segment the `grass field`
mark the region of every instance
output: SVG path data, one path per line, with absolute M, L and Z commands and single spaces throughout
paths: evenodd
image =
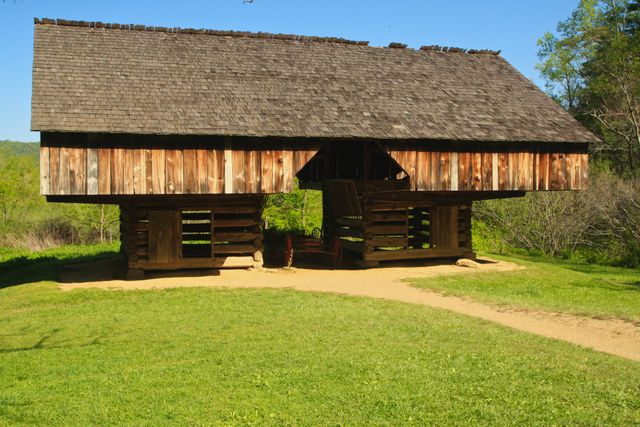
M 0 424 L 75 425 L 82 424 L 296 425 L 427 424 L 452 425 L 637 425 L 640 421 L 640 364 L 560 342 L 507 329 L 484 321 L 426 307 L 386 301 L 279 290 L 242 290 L 184 289 L 156 291 L 105 291 L 91 290 L 59 291 L 55 284 L 47 281 L 0 288 Z M 16 263 L 12 274 L 46 275 L 32 256 L 22 268 Z M 105 249 L 78 250 L 90 257 L 104 256 Z M 47 271 L 57 257 L 53 250 L 44 260 Z
M 491 272 L 483 272 L 454 276 L 447 276 L 411 281 L 414 286 L 460 296 L 466 296 L 482 301 L 521 307 L 556 311 L 600 317 L 617 317 L 640 322 L 640 270 L 597 265 L 579 264 L 558 260 L 521 257 L 508 257 L 491 255 L 491 257 L 515 262 L 525 268 L 521 270 L 507 273 Z

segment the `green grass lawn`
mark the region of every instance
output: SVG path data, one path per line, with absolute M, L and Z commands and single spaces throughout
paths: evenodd
M 520 307 L 557 311 L 600 317 L 617 317 L 640 322 L 640 270 L 596 265 L 577 264 L 565 261 L 525 257 L 510 257 L 490 255 L 490 257 L 514 262 L 525 268 L 521 270 L 510 272 L 476 272 L 458 275 L 412 280 L 411 284 L 417 287 L 433 290 L 448 294 L 470 297 L 477 300 Z
M 107 291 L 91 290 L 59 291 L 53 282 L 41 282 L 0 288 L 0 424 L 55 424 L 59 425 L 110 424 L 182 425 L 239 424 L 359 425 L 364 424 L 515 425 L 637 425 L 640 421 L 640 363 L 634 362 L 509 329 L 480 320 L 422 306 L 378 300 L 280 290 L 245 290 L 183 289 L 155 291 Z M 29 275 L 40 270 L 28 264 Z

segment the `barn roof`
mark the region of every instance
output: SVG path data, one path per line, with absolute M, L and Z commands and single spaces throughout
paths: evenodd
M 495 52 L 428 47 L 413 51 L 398 43 L 382 48 L 343 39 L 202 30 L 186 30 L 126 25 L 44 19 L 35 21 L 32 112 L 32 129 L 38 131 L 156 134 L 226 135 L 298 137 L 473 140 L 486 141 L 592 142 L 598 139 Z

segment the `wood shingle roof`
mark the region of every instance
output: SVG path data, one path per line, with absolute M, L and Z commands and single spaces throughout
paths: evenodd
M 35 23 L 32 112 L 32 129 L 38 131 L 162 134 L 401 139 L 428 139 L 496 141 L 595 142 L 596 138 L 500 56 L 486 51 L 441 50 L 433 47 L 415 50 L 395 46 L 384 48 L 338 39 L 197 30 L 186 30 L 44 19 Z

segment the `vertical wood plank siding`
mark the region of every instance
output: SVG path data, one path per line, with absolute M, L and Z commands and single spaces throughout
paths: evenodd
M 588 153 L 545 153 L 523 152 L 494 153 L 462 152 L 428 152 L 392 149 L 388 152 L 410 177 L 410 190 L 429 191 L 511 191 L 578 190 L 587 188 L 588 178 Z
M 104 147 L 72 147 L 42 146 L 40 150 L 41 190 L 42 195 L 76 195 L 95 194 L 106 195 L 173 194 L 273 193 L 290 191 L 293 187 L 293 176 L 317 153 L 319 146 L 312 144 L 297 146 L 292 149 L 262 150 L 237 149 L 229 144 L 225 149 L 188 148 L 180 149 Z

